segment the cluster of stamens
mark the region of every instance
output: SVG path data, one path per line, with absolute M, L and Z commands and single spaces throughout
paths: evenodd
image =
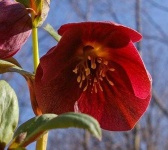
M 94 90 L 95 94 L 96 92 L 97 94 L 98 88 L 102 91 L 103 91 L 103 87 L 102 87 L 101 83 L 104 79 L 112 86 L 114 86 L 114 84 L 108 77 L 106 73 L 108 72 L 106 71 L 110 71 L 112 72 L 116 70 L 114 68 L 110 68 L 108 63 L 109 63 L 108 61 L 100 57 L 92 56 L 88 56 L 77 65 L 73 71 L 77 76 L 77 82 L 79 83 L 79 87 L 82 88 L 83 86 L 83 91 L 86 91 L 88 87 L 88 86 L 92 86 L 91 91 L 92 94 Z

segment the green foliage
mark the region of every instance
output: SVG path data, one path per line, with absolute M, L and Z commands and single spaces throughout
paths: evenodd
M 0 149 L 3 150 L 4 148 L 10 141 L 11 140 L 14 133 L 15 128 L 16 128 L 18 123 L 19 113 L 18 102 L 17 97 L 14 91 L 6 81 L 2 80 L 0 80 Z
M 50 24 L 48 24 L 43 28 L 58 42 L 60 41 L 61 37 L 54 29 Z
M 12 61 L 8 61 L 0 59 L 0 74 L 2 74 L 8 72 L 16 72 L 22 75 L 23 75 L 23 76 L 28 78 L 29 76 L 31 79 L 32 75 L 33 77 L 34 75 L 22 69 L 19 65 L 15 59 L 14 61 L 14 57 Z
M 31 100 L 32 107 L 35 114 L 36 114 L 41 111 L 38 108 L 38 107 L 35 96 L 34 89 L 34 74 L 31 73 L 26 71 L 21 68 L 19 63 L 13 58 L 9 58 L 6 60 L 1 60 L 0 58 L 0 74 L 2 74 L 8 72 L 15 72 L 20 74 L 26 79 L 29 89 Z
M 40 116 L 35 117 L 26 122 L 19 127 L 15 133 L 13 140 L 9 148 L 13 148 L 24 147 L 36 140 L 45 133 L 49 130 L 53 129 L 62 128 L 66 128 L 73 127 L 87 129 L 91 134 L 99 139 L 101 139 L 101 130 L 99 125 L 97 121 L 93 118 L 92 117 L 85 114 L 77 113 L 66 113 L 58 116 L 54 114 L 44 114 Z

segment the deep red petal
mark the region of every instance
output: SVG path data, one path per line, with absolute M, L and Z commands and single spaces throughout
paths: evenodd
M 49 80 L 46 78 L 44 80 L 43 75 L 43 68 L 44 66 L 39 65 L 36 73 L 35 80 L 35 89 L 36 97 L 39 107 L 42 111 L 44 113 L 50 113 L 61 114 L 67 112 L 74 111 L 74 105 L 75 101 L 79 98 L 81 93 L 81 89 L 79 89 L 79 85 L 77 83 L 76 78 L 77 78 L 72 71 L 74 68 L 74 66 L 73 65 L 67 66 L 68 67 L 62 69 L 62 71 L 57 74 L 57 77 Z M 52 71 L 54 72 L 50 72 L 54 77 L 54 73 L 57 72 L 56 69 Z M 61 67 L 63 66 L 58 66 Z
M 76 59 L 77 52 L 79 45 L 81 45 L 80 37 L 80 33 L 76 30 L 73 32 L 71 31 L 66 33 L 62 39 L 60 41 L 57 46 L 52 48 L 49 52 L 40 59 L 40 64 L 38 68 L 37 69 L 35 79 L 35 91 L 37 96 L 37 100 L 40 108 L 41 108 L 43 112 L 47 113 L 54 113 L 58 114 L 66 112 L 73 111 L 74 109 L 74 104 L 80 96 L 81 90 L 77 82 L 77 77 L 74 73 L 73 71 L 78 63 L 78 59 Z
M 151 77 L 149 77 L 148 73 L 140 56 L 140 55 L 136 49 L 132 42 L 130 42 L 127 46 L 119 49 L 109 49 L 109 54 L 110 60 L 111 60 L 117 63 L 121 66 L 123 67 L 128 76 L 134 91 L 135 95 L 141 99 L 146 99 L 148 96 L 151 90 Z
M 130 82 L 128 77 L 124 70 L 123 71 L 122 67 L 114 63 L 113 65 L 117 68 L 114 72 L 108 74 L 108 78 L 112 81 L 114 82 L 114 86 L 108 85 L 110 84 L 106 81 L 104 79 L 101 85 L 103 88 L 103 93 L 99 88 L 97 93 L 91 93 L 89 90 L 83 93 L 77 103 L 80 112 L 88 114 L 96 118 L 99 122 L 102 128 L 107 130 L 116 131 L 124 131 L 132 129 L 136 123 L 147 109 L 151 96 L 150 91 L 148 95 L 145 99 L 141 99 L 135 96 Z
M 79 30 L 70 30 L 72 31 L 68 31 L 60 41 L 57 46 L 56 46 L 49 50 L 49 52 L 41 58 L 40 63 L 43 69 L 43 77 L 42 77 L 45 81 L 45 79 L 50 80 L 55 79 L 57 75 L 62 69 L 63 71 L 64 66 L 68 64 L 72 59 L 76 59 L 76 55 L 77 56 L 79 52 L 78 49 L 82 43 L 81 42 L 81 38 L 80 32 L 77 31 Z
M 134 42 L 135 42 L 139 41 L 142 37 L 138 32 L 132 29 L 119 24 L 114 23 L 110 22 L 83 22 L 79 23 L 72 23 L 66 24 L 60 27 L 60 29 L 58 31 L 59 34 L 62 35 L 63 35 L 64 32 L 70 29 L 74 28 L 78 29 L 77 28 L 82 30 L 87 33 L 89 32 L 87 31 L 91 31 L 93 37 L 94 37 L 95 34 L 95 38 L 92 39 L 96 39 L 96 40 L 100 37 L 102 39 L 103 39 L 102 35 L 104 32 L 106 37 L 107 35 L 107 33 L 112 33 L 110 32 L 118 31 L 124 33 Z M 85 36 L 89 38 L 89 34 L 88 36 Z M 99 34 L 96 34 L 97 33 Z
M 11 0 L 3 0 L 1 1 L 0 2 L 0 11 L 1 9 L 0 18 L 0 58 L 2 59 L 10 57 L 17 53 L 18 50 L 21 49 L 21 48 L 28 38 L 31 32 L 31 19 L 26 9 L 22 4 L 15 2 Z

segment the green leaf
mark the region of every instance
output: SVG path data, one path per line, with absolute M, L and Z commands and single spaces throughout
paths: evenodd
M 18 123 L 19 114 L 18 101 L 16 95 L 14 91 L 6 81 L 2 80 L 0 80 L 0 149 L 3 150 L 4 148 L 10 141 L 11 140 L 14 133 L 14 131 Z
M 12 61 L 10 58 L 10 62 L 5 60 L 1 60 L 0 58 L 0 74 L 2 74 L 8 72 L 15 72 L 21 74 L 26 80 L 29 88 L 31 100 L 32 107 L 35 114 L 41 114 L 41 112 L 39 108 L 38 107 L 38 106 L 35 95 L 34 90 L 34 74 L 31 73 L 24 70 L 20 67 L 18 66 L 20 66 L 17 62 L 17 61 L 12 59 Z
M 54 29 L 50 24 L 48 24 L 43 28 L 58 42 L 60 41 L 61 37 Z
M 92 117 L 88 115 L 79 113 L 66 113 L 58 116 L 54 114 L 44 114 L 40 116 L 35 117 L 26 122 L 19 127 L 15 133 L 13 140 L 10 146 L 9 145 L 10 148 L 25 147 L 36 140 L 42 135 L 49 130 L 53 129 L 62 128 L 66 128 L 73 127 L 86 129 L 92 134 L 99 139 L 101 139 L 101 130 L 98 122 Z
M 33 74 L 28 72 L 24 70 L 20 67 L 12 62 L 11 62 L 4 60 L 0 59 L 0 74 L 2 74 L 8 72 L 16 72 L 24 76 L 25 77 L 30 77 L 35 76 Z

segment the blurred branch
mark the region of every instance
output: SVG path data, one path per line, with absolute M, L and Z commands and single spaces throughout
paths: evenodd
M 147 1 L 148 2 L 155 7 L 159 8 L 160 10 L 168 12 L 168 7 L 166 7 L 162 5 L 161 5 L 158 3 L 154 1 L 149 1 L 151 0 Z
M 156 30 L 157 31 L 162 35 L 160 36 L 164 36 L 162 37 L 167 38 L 168 37 L 166 33 L 165 35 L 165 31 L 161 28 L 160 24 L 156 23 L 152 17 L 146 12 L 145 11 L 145 15 L 143 12 L 143 17 L 144 15 L 147 19 Z
M 147 39 L 150 39 L 158 41 L 168 46 L 168 39 L 163 37 L 164 38 L 159 37 L 156 35 L 157 36 L 151 35 L 143 34 L 143 37 Z
M 166 108 L 157 94 L 155 90 L 152 91 L 153 100 L 155 103 L 160 109 L 163 113 L 165 115 L 168 117 L 168 109 Z
M 136 0 L 135 3 L 135 16 L 136 30 L 141 33 L 142 32 L 141 17 L 141 0 Z M 140 52 L 142 48 L 142 43 L 140 42 L 138 42 L 137 44 L 137 48 Z
M 80 7 L 79 1 L 74 0 L 70 0 L 69 2 L 73 9 L 74 11 L 75 9 L 75 11 L 79 17 L 83 19 L 84 21 L 88 21 L 90 17 L 91 10 L 92 4 L 92 0 L 87 0 L 87 5 L 86 3 L 87 7 L 87 10 L 84 12 L 82 12 L 81 5 Z
M 80 18 L 83 18 L 85 21 L 86 16 L 85 13 L 82 12 L 80 8 L 79 3 L 78 1 L 70 0 L 69 3 L 70 3 L 72 7 Z
M 112 8 L 113 5 L 111 0 L 109 0 L 107 4 L 108 6 L 108 12 L 110 12 L 111 16 L 114 18 L 115 22 L 120 23 L 121 23 L 118 18 L 114 10 L 112 9 L 113 7 Z
M 138 122 L 137 125 L 134 127 L 133 132 L 133 136 L 134 134 L 133 139 L 134 143 L 132 144 L 134 144 L 134 148 L 132 149 L 136 150 L 140 150 L 140 140 L 141 142 L 140 135 L 140 131 L 139 133 L 140 129 L 140 125 Z
M 132 141 L 131 135 L 130 133 L 133 133 L 131 132 L 123 132 L 123 136 L 124 136 L 126 141 L 125 142 L 125 146 L 126 150 L 131 150 L 132 148 L 132 142 L 130 144 L 130 141 Z
M 84 130 L 84 134 L 83 147 L 84 150 L 89 150 L 89 146 L 90 134 L 87 130 Z
M 141 22 L 141 0 L 136 0 L 135 3 L 135 19 L 136 27 L 137 31 L 141 33 L 141 27 L 142 29 Z M 136 150 L 140 150 L 140 141 L 141 143 L 140 134 L 140 123 L 137 123 L 133 130 L 133 149 Z M 137 48 L 141 54 L 142 45 L 141 42 L 138 42 L 137 44 Z

